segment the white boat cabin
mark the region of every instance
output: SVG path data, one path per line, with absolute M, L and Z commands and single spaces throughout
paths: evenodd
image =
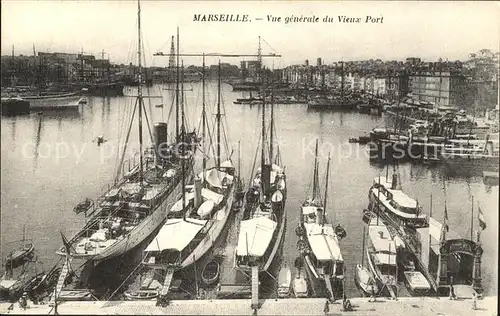
M 396 189 L 396 180 L 392 181 L 389 181 L 385 178 L 377 178 L 374 179 L 373 187 L 370 190 L 372 199 L 377 203 L 377 200 L 386 211 L 392 215 L 395 215 L 395 219 L 405 226 L 422 227 L 427 225 L 427 215 L 423 214 L 421 207 L 418 205 L 417 201 L 410 197 L 400 189 Z

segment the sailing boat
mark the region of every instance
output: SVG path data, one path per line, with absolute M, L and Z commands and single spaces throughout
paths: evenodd
M 144 251 L 145 255 L 143 263 L 149 267 L 178 270 L 185 268 L 202 258 L 211 249 L 227 226 L 236 187 L 235 176 L 235 168 L 230 157 L 221 163 L 221 135 L 222 131 L 221 112 L 221 85 L 220 62 L 219 65 L 218 95 L 216 121 L 217 135 L 215 166 L 207 168 L 206 156 L 204 154 L 202 171 L 194 180 L 193 184 L 187 189 L 183 186 L 183 193 L 179 200 L 171 207 L 169 216 L 157 235 Z M 206 115 L 204 97 L 203 100 L 203 135 L 205 135 Z M 203 75 L 203 87 L 205 82 Z
M 348 110 L 352 110 L 356 108 L 356 106 L 359 102 L 355 100 L 350 96 L 346 98 L 344 91 L 344 83 L 345 77 L 344 68 L 344 64 L 345 63 L 341 62 L 341 84 L 340 95 L 334 96 L 319 96 L 313 99 L 308 101 L 308 108 L 327 109 Z
M 258 267 L 259 272 L 268 272 L 272 264 L 279 256 L 278 254 L 284 239 L 284 234 L 286 223 L 285 203 L 287 194 L 285 168 L 281 166 L 281 161 L 278 148 L 278 154 L 274 158 L 273 151 L 274 121 L 273 94 L 271 94 L 271 119 L 269 149 L 269 155 L 266 155 L 266 135 L 265 118 L 266 100 L 262 105 L 261 166 L 257 171 L 252 180 L 251 185 L 246 194 L 243 218 L 240 225 L 237 248 L 235 255 L 236 266 L 245 271 L 251 270 L 254 265 Z
M 192 173 L 191 163 L 192 155 L 196 148 L 196 137 L 195 133 L 178 132 L 178 111 L 176 111 L 176 142 L 181 141 L 183 145 L 179 146 L 175 142 L 168 147 L 167 130 L 167 123 L 155 123 L 155 136 L 154 145 L 143 152 L 142 120 L 145 109 L 141 84 L 137 88 L 137 98 L 132 115 L 125 145 L 117 170 L 116 180 L 110 188 L 95 201 L 96 209 L 88 220 L 86 225 L 67 243 L 64 239 L 65 246 L 56 253 L 63 256 L 69 255 L 74 258 L 83 258 L 97 262 L 124 254 L 138 245 L 154 232 L 164 222 L 168 210 L 167 206 L 173 203 L 175 197 L 181 190 L 181 182 Z M 138 110 L 139 150 L 139 163 L 121 177 L 124 158 L 130 133 L 136 110 Z M 138 0 L 138 63 L 141 76 L 143 70 L 141 62 L 141 43 L 140 28 L 141 24 L 140 5 Z M 146 122 L 150 122 L 145 112 Z
M 312 198 L 307 198 L 301 208 L 301 212 L 299 225 L 296 231 L 299 236 L 298 246 L 301 253 L 304 258 L 306 271 L 314 292 L 319 296 L 328 295 L 333 300 L 342 296 L 342 281 L 344 277 L 344 262 L 338 241 L 346 236 L 345 230 L 339 225 L 333 228 L 333 223 L 328 223 L 326 215 L 327 194 L 330 168 L 330 157 L 328 158 L 325 191 L 325 198 L 322 202 L 319 192 L 318 167 L 317 155 L 318 153 L 318 141 L 316 141 L 315 160 L 314 165 Z

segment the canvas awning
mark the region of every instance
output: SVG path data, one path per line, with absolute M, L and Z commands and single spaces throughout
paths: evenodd
M 331 226 L 326 226 L 320 225 L 313 223 L 315 224 L 305 224 L 307 233 L 307 237 L 312 250 L 317 260 L 323 261 L 330 260 L 341 261 L 343 260 L 340 248 L 336 237 Z
M 183 219 L 173 218 L 175 219 L 170 219 L 163 225 L 158 234 L 152 241 L 144 251 L 147 252 L 155 252 L 170 249 L 181 251 L 190 243 L 199 231 L 203 228 L 207 221 L 205 220 L 189 219 L 189 222 Z
M 252 219 L 241 221 L 240 230 L 238 238 L 237 255 L 242 256 L 262 256 L 268 248 L 277 224 L 275 221 L 263 216 L 260 216 Z

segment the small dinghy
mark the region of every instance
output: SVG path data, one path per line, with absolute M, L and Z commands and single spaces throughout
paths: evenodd
M 291 270 L 289 267 L 287 263 L 284 263 L 279 272 L 278 279 L 278 297 L 283 298 L 289 297 L 291 293 L 291 285 L 292 277 Z
M 354 279 L 356 286 L 364 293 L 362 294 L 370 296 L 373 295 L 378 295 L 379 289 L 372 275 L 368 269 L 364 267 L 360 264 L 357 264 L 355 270 L 355 279 Z
M 10 269 L 11 268 L 15 268 L 19 266 L 33 257 L 34 251 L 34 247 L 33 243 L 24 243 L 20 248 L 12 251 L 6 258 L 5 267 Z
M 124 296 L 125 300 L 152 300 L 157 298 L 158 296 L 158 291 L 154 290 L 139 290 L 137 291 L 125 291 Z
M 90 199 L 88 198 L 86 199 L 75 206 L 73 210 L 77 214 L 84 212 L 87 212 L 93 205 L 93 201 Z
M 308 292 L 308 285 L 304 269 L 304 262 L 302 258 L 303 257 L 297 257 L 294 264 L 296 269 L 295 277 L 292 283 L 292 286 L 293 292 L 296 298 L 307 298 L 309 293 Z
M 220 273 L 220 267 L 219 263 L 214 260 L 211 260 L 211 261 L 207 263 L 203 269 L 201 277 L 203 282 L 207 285 L 212 285 L 218 281 Z

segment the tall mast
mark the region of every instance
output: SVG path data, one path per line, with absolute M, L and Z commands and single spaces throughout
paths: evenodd
M 317 176 L 317 165 L 318 147 L 318 139 L 316 139 L 315 154 L 314 166 L 313 177 L 313 194 L 312 198 L 314 201 L 316 197 L 317 185 L 317 180 L 316 182 Z
M 186 187 L 185 180 L 185 145 L 186 147 L 185 140 L 185 133 L 183 132 L 181 134 L 181 155 L 182 185 L 182 196 L 183 210 L 187 209 L 186 208 L 185 191 L 185 185 Z M 184 97 L 182 97 L 181 109 L 181 121 L 182 131 L 185 131 L 184 130 L 185 113 L 184 110 Z M 183 62 L 182 64 L 182 83 L 184 79 L 184 75 Z M 183 84 L 182 85 L 182 89 L 181 94 L 182 96 L 184 95 Z
M 364 262 L 365 245 L 366 226 L 364 225 L 363 224 L 363 229 L 362 246 L 362 255 L 361 266 L 363 266 Z
M 143 143 L 142 134 L 142 108 L 143 104 L 142 95 L 142 75 L 141 52 L 141 30 L 140 7 L 140 1 L 138 0 L 138 60 L 139 74 L 138 97 L 138 103 L 139 109 L 138 113 L 139 145 L 140 167 L 139 177 L 139 181 L 142 186 L 143 174 L 143 162 L 142 151 L 143 151 L 142 147 Z
M 179 70 L 179 29 L 177 26 L 177 49 L 176 76 L 176 125 L 176 137 L 175 141 L 177 142 L 179 137 L 179 75 L 180 77 Z
M 272 89 L 271 92 L 271 114 L 270 133 L 270 146 L 269 150 L 270 160 L 270 164 L 274 163 L 273 162 L 273 141 L 274 131 L 273 133 L 274 125 L 274 94 Z M 264 93 L 264 97 L 265 99 L 265 95 Z
M 202 131 L 203 151 L 202 168 L 203 172 L 203 176 L 206 169 L 206 155 L 205 150 L 206 134 L 205 136 L 206 130 L 206 115 L 205 94 L 205 55 L 203 52 L 203 59 L 202 80 Z
M 261 137 L 262 139 L 261 158 L 261 186 L 263 192 L 265 187 L 264 184 L 263 177 L 264 173 L 265 157 L 265 109 L 266 105 L 265 101 L 265 97 L 263 98 L 262 111 L 262 129 L 261 133 L 262 133 Z
M 216 116 L 217 124 L 217 161 L 216 159 L 217 164 L 217 168 L 220 168 L 220 154 L 221 156 L 220 149 L 220 129 L 221 119 L 220 121 L 221 115 L 220 111 L 221 95 L 221 66 L 220 61 L 219 59 L 218 68 L 218 91 L 217 112 Z
M 262 63 L 261 46 L 261 38 L 259 35 L 258 52 L 258 79 L 261 84 L 262 82 Z
M 328 191 L 329 176 L 330 168 L 330 155 L 329 153 L 327 164 L 327 169 L 326 180 L 325 191 L 323 207 L 323 212 L 326 214 L 327 199 Z

